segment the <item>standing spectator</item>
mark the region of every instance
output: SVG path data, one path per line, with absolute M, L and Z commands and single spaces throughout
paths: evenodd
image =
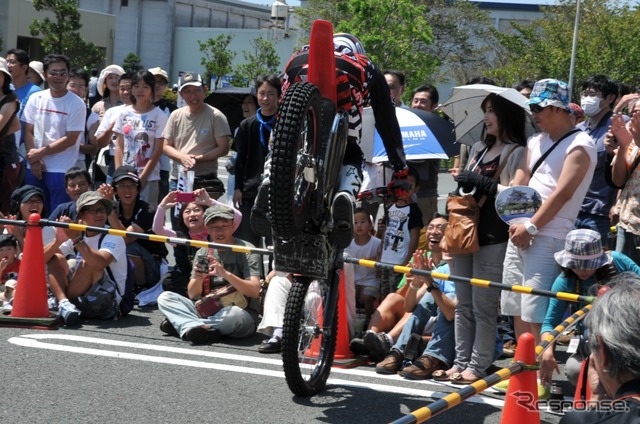
M 112 64 L 103 69 L 100 74 L 97 84 L 97 90 L 102 99 L 94 104 L 92 110 L 100 116 L 101 120 L 106 112 L 109 108 L 123 104 L 118 90 L 119 77 L 125 73 L 124 69 L 118 65 Z
M 413 167 L 409 167 L 408 174 L 406 179 L 411 188 L 405 191 L 404 195 L 398 196 L 395 202 L 386 209 L 385 216 L 383 240 L 381 250 L 381 261 L 389 264 L 404 265 L 409 262 L 418 245 L 420 231 L 424 225 L 421 212 L 418 206 L 413 200 L 413 196 L 419 188 L 418 183 L 419 177 L 417 172 Z M 388 294 L 396 290 L 403 274 L 383 270 L 381 293 L 383 299 Z
M 64 188 L 64 173 L 77 164 L 79 150 L 78 138 L 84 130 L 86 119 L 86 107 L 83 101 L 67 89 L 70 61 L 65 55 L 47 55 L 44 59 L 45 78 L 50 88 L 32 95 L 27 102 L 23 117 L 25 124 L 25 145 L 27 153 L 28 167 L 26 174 L 26 183 L 44 189 L 46 209 L 51 210 L 59 204 L 70 200 Z
M 582 86 L 581 99 L 581 106 L 588 119 L 576 126 L 590 135 L 595 142 L 597 161 L 592 181 L 584 199 L 576 223 L 576 228 L 590 228 L 599 232 L 603 240 L 606 240 L 611 225 L 610 212 L 616 200 L 617 191 L 611 184 L 611 175 L 609 167 L 611 159 L 605 148 L 604 140 L 612 121 L 612 109 L 617 96 L 618 88 L 615 82 L 603 75 L 594 75 L 585 81 Z
M 440 167 L 440 159 L 426 159 L 418 161 L 409 161 L 410 165 L 417 169 L 420 177 L 419 182 L 420 189 L 417 193 L 417 198 L 416 202 L 423 214 L 423 220 L 426 216 L 427 219 L 437 212 L 438 186 L 438 175 Z M 433 113 L 438 108 L 439 102 L 439 94 L 436 88 L 428 83 L 415 89 L 412 94 L 411 107 Z
M 86 72 L 81 68 L 77 70 L 71 71 L 68 84 L 67 89 L 78 96 L 85 102 L 86 108 L 86 122 L 84 131 L 79 136 L 79 156 L 77 166 L 82 169 L 87 169 L 92 159 L 98 153 L 98 148 L 95 133 L 99 125 L 100 118 L 97 113 L 91 111 L 87 103 L 87 87 L 89 78 Z
M 495 209 L 495 198 L 498 192 L 511 185 L 525 149 L 525 111 L 497 94 L 489 94 L 481 104 L 484 115 L 484 140 L 471 146 L 467 167 L 455 179 L 461 189 L 468 193 L 475 189 L 474 199 L 478 202 L 484 198 L 479 215 L 479 251 L 472 254 L 453 254 L 456 275 L 468 278 L 478 278 L 491 281 L 502 281 L 504 256 L 509 238 L 509 226 L 500 219 Z M 464 381 L 473 381 L 484 377 L 494 358 L 497 320 L 497 304 L 500 294 L 498 289 L 473 286 L 467 283 L 455 282 L 458 301 L 455 313 L 456 356 L 452 366 L 446 373 L 452 377 L 457 372 Z
M 30 60 L 29 56 L 24 50 L 18 49 L 12 49 L 8 51 L 6 58 L 8 70 L 11 75 L 14 91 L 20 103 L 20 110 L 18 116 L 21 126 L 19 133 L 16 133 L 16 141 L 18 144 L 18 150 L 19 154 L 22 158 L 26 157 L 26 151 L 24 145 L 25 124 L 22 118 L 27 101 L 32 94 L 42 89 L 30 81 L 27 76 Z M 23 160 L 18 179 L 18 186 L 22 185 L 24 181 L 27 161 Z
M 169 81 L 167 72 L 159 67 L 155 67 L 148 70 L 154 75 L 155 82 L 154 97 L 154 105 L 158 107 L 164 112 L 167 117 L 177 109 L 177 104 L 163 97 Z M 163 153 L 160 158 L 159 162 L 160 170 L 160 179 L 159 186 L 158 203 L 166 196 L 169 191 L 169 183 L 171 167 L 171 162 L 166 153 Z
M 237 158 L 237 154 L 235 146 L 233 142 L 229 148 L 234 151 L 233 156 L 227 160 L 226 168 L 228 172 L 227 189 L 228 194 L 227 203 L 231 206 L 233 206 L 233 195 L 235 192 L 235 166 Z M 254 89 L 251 94 L 247 94 L 243 99 L 241 107 L 242 107 L 243 120 L 253 116 L 257 113 L 258 105 Z M 238 127 L 234 131 L 234 138 L 238 131 Z
M 596 154 L 593 140 L 585 133 L 574 128 L 570 118 L 568 85 L 564 82 L 552 78 L 536 82 L 529 103 L 534 121 L 542 131 L 529 138 L 526 151 L 513 181 L 513 185 L 526 185 L 537 190 L 542 199 L 542 205 L 532 218 L 524 223 L 512 224 L 509 229 L 510 238 L 504 260 L 503 283 L 549 290 L 559 270 L 554 257 L 555 252 L 562 250 L 565 237 L 572 228 L 592 178 L 596 163 Z M 502 292 L 502 314 L 514 317 L 514 327 L 517 336 L 530 331 L 539 343 L 541 326 L 547 310 L 549 299 L 541 296 L 523 295 L 512 292 Z
M 393 102 L 396 107 L 408 107 L 402 103 L 402 95 L 404 94 L 406 87 L 406 78 L 404 73 L 396 70 L 385 70 L 383 73 L 387 82 L 391 96 Z
M 527 98 L 530 98 L 534 84 L 534 82 L 526 79 L 524 79 L 520 81 L 520 83 L 514 88 L 522 95 Z
M 256 80 L 255 85 L 258 101 L 260 107 L 255 115 L 242 121 L 235 137 L 234 144 L 237 154 L 236 167 L 235 190 L 233 196 L 234 207 L 240 210 L 245 218 L 234 235 L 255 245 L 260 245 L 261 237 L 252 230 L 249 217 L 261 184 L 265 161 L 268 151 L 268 142 L 276 120 L 276 114 L 282 86 L 280 79 L 275 75 L 263 75 Z
M 638 147 L 640 143 L 640 113 L 635 112 L 628 124 L 629 128 L 625 124 L 622 115 L 614 115 L 612 122 L 612 131 L 614 136 L 610 141 L 609 148 L 616 152 L 613 163 L 612 176 L 612 182 L 621 189 L 617 205 L 619 217 L 617 236 L 616 250 L 622 252 L 640 266 L 640 253 L 638 249 L 640 245 L 640 166 L 640 151 Z
M 97 188 L 102 183 L 111 183 L 111 179 L 115 170 L 115 160 L 114 162 L 116 135 L 113 131 L 113 129 L 117 119 L 121 114 L 125 107 L 132 104 L 131 95 L 131 82 L 132 76 L 126 72 L 119 77 L 118 88 L 123 104 L 109 108 L 101 119 L 99 126 L 95 133 L 95 135 L 99 150 L 96 159 L 95 165 L 93 170 L 94 174 L 94 183 Z
M 30 81 L 32 82 L 42 89 L 45 89 L 44 84 L 45 80 L 44 75 L 43 63 L 39 61 L 31 61 L 29 64 L 29 69 L 27 75 Z
M 139 175 L 141 187 L 140 198 L 145 201 L 154 208 L 157 207 L 160 175 L 159 160 L 163 150 L 164 141 L 162 134 L 167 121 L 167 116 L 157 107 L 153 105 L 155 82 L 153 75 L 147 71 L 139 71 L 132 79 L 132 105 L 125 107 L 116 121 L 112 132 L 116 133 L 115 162 L 116 168 L 125 165 L 136 168 Z
M 193 188 L 209 188 L 207 182 L 217 180 L 218 159 L 226 155 L 229 150 L 230 129 L 226 118 L 222 112 L 204 102 L 205 93 L 201 75 L 193 73 L 184 73 L 180 80 L 180 94 L 185 101 L 186 105 L 172 113 L 165 127 L 163 137 L 167 140 L 163 150 L 174 162 L 170 183 L 170 190 L 176 190 L 180 164 L 185 172 L 191 170 L 195 173 Z M 209 193 L 213 198 L 215 193 Z
M 161 324 L 161 330 L 166 333 L 197 344 L 215 343 L 221 335 L 236 338 L 245 338 L 254 334 L 258 321 L 258 313 L 250 299 L 258 299 L 260 292 L 260 284 L 259 255 L 251 253 L 241 253 L 228 250 L 220 251 L 216 249 L 202 248 L 196 254 L 206 256 L 208 260 L 208 272 L 201 272 L 194 260 L 193 271 L 188 286 L 189 299 L 173 292 L 163 292 L 158 299 L 158 307 L 166 318 Z M 253 247 L 252 245 L 233 236 L 233 228 L 234 212 L 229 206 L 218 204 L 206 209 L 204 216 L 204 221 L 212 242 L 217 243 Z M 214 290 L 229 285 L 237 291 L 226 297 L 234 296 L 227 302 L 223 296 L 222 301 L 225 306 L 212 316 L 206 317 L 200 316 L 191 299 L 196 300 Z
M 91 75 L 88 86 L 88 91 L 89 107 L 92 108 L 98 100 L 100 100 L 97 89 L 98 79 L 98 70 L 95 68 L 91 68 Z
M 16 189 L 18 182 L 18 178 L 21 165 L 18 154 L 15 133 L 20 131 L 20 124 L 17 116 L 20 106 L 17 97 L 10 87 L 11 79 L 11 75 L 8 70 L 6 61 L 0 57 L 0 191 L 6 195 L 0 197 L 0 212 L 8 214 L 11 208 L 9 197 L 5 194 L 11 193 Z

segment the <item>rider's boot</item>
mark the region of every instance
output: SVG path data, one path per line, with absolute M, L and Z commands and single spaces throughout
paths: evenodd
M 255 234 L 261 237 L 266 237 L 271 236 L 271 218 L 269 208 L 269 189 L 270 177 L 271 157 L 268 156 L 264 167 L 263 180 L 258 189 L 258 192 L 253 206 L 251 211 L 250 222 L 252 230 Z
M 361 181 L 360 173 L 359 169 L 351 165 L 346 165 L 342 167 L 339 191 L 334 197 L 331 208 L 331 212 L 334 226 L 330 234 L 330 241 L 336 244 L 338 248 L 343 249 L 349 246 L 353 238 L 355 199 L 360 187 Z

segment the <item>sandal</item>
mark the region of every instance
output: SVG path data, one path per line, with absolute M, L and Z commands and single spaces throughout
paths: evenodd
M 437 370 L 432 374 L 432 378 L 437 381 L 449 381 L 451 376 L 456 373 L 460 372 L 458 368 L 452 368 L 448 370 Z
M 479 380 L 480 378 L 474 375 L 474 377 L 470 379 L 465 379 L 461 372 L 457 372 L 453 374 L 452 374 L 450 378 L 449 379 L 450 382 L 457 385 L 468 385 L 473 383 Z

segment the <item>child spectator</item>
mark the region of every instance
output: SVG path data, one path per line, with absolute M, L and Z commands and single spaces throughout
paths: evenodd
M 349 255 L 353 257 L 374 260 L 378 259 L 380 250 L 381 240 L 372 236 L 373 224 L 370 215 L 362 208 L 357 208 L 354 214 L 354 238 L 348 248 Z M 356 303 L 364 306 L 366 318 L 364 328 L 366 328 L 369 320 L 374 311 L 374 302 L 378 298 L 380 289 L 380 282 L 375 268 L 359 266 L 354 268 L 354 278 L 356 286 Z
M 18 249 L 17 239 L 12 234 L 2 234 L 0 237 L 0 300 L 5 301 L 10 301 L 12 296 L 13 289 L 15 289 L 15 284 L 9 283 L 12 280 L 17 282 L 18 273 L 21 261 L 17 259 Z
M 88 191 L 91 187 L 91 176 L 87 170 L 76 167 L 72 167 L 65 174 L 65 189 L 71 200 L 71 201 L 59 204 L 49 216 L 49 220 L 56 220 L 62 216 L 67 216 L 73 220 L 77 219 L 76 202 L 82 193 Z
M 381 261 L 386 263 L 404 265 L 408 263 L 418 245 L 420 229 L 424 226 L 420 207 L 412 200 L 413 196 L 419 189 L 419 176 L 415 168 L 409 167 L 407 179 L 411 188 L 405 192 L 403 196 L 398 196 L 397 200 L 387 209 L 385 216 Z M 383 276 L 381 293 L 383 298 L 389 293 L 395 291 L 403 274 L 384 271 Z

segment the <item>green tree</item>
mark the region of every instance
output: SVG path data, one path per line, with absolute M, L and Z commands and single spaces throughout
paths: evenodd
M 72 68 L 84 67 L 89 68 L 96 67 L 104 61 L 104 51 L 94 44 L 85 42 L 81 37 L 78 31 L 82 26 L 80 22 L 80 14 L 78 10 L 78 0 L 31 0 L 35 10 L 52 12 L 55 17 L 55 21 L 47 17 L 41 20 L 35 19 L 30 26 L 30 34 L 36 37 L 42 35 L 42 45 L 46 53 L 53 53 L 64 54 L 70 58 Z
M 205 67 L 206 71 L 205 76 L 205 81 L 209 82 L 214 75 L 218 77 L 227 75 L 232 72 L 232 62 L 236 55 L 236 52 L 228 50 L 228 46 L 233 39 L 233 35 L 220 35 L 214 39 L 209 38 L 204 42 L 198 41 L 199 49 L 204 55 L 201 60 L 201 64 Z M 217 78 L 214 87 L 209 88 L 213 91 L 218 87 L 221 78 Z
M 595 74 L 604 74 L 615 80 L 638 85 L 640 74 L 640 64 L 637 60 L 640 54 L 640 46 L 637 42 L 640 32 L 640 27 L 636 24 L 640 19 L 640 9 L 619 0 L 604 1 L 598 0 L 582 0 L 576 57 L 573 93 L 575 97 L 580 90 L 581 82 Z M 512 84 L 522 78 L 536 79 L 545 78 L 556 78 L 568 81 L 570 70 L 571 53 L 576 9 L 576 0 L 559 0 L 559 6 L 544 8 L 544 17 L 527 25 L 512 24 L 513 32 L 504 34 L 496 33 L 500 49 L 497 54 L 501 64 L 488 72 L 506 83 Z
M 242 86 L 246 86 L 252 83 L 260 75 L 276 73 L 280 64 L 280 58 L 272 42 L 260 38 L 256 38 L 250 42 L 252 49 L 242 51 L 245 63 L 238 65 L 235 72 L 234 85 Z
M 303 28 L 310 29 L 314 19 L 324 19 L 332 22 L 337 31 L 353 33 L 361 39 L 368 54 L 380 68 L 390 68 L 402 70 L 407 74 L 408 91 L 426 82 L 433 83 L 452 80 L 462 82 L 481 73 L 490 66 L 486 52 L 490 47 L 482 43 L 493 36 L 487 28 L 489 24 L 488 14 L 469 1 L 431 0 L 408 1 L 404 0 L 356 0 L 352 1 L 336 0 L 309 0 L 306 7 L 295 10 Z
M 127 73 L 134 74 L 144 69 L 144 68 L 141 64 L 141 57 L 133 52 L 129 52 L 123 60 L 122 67 Z

